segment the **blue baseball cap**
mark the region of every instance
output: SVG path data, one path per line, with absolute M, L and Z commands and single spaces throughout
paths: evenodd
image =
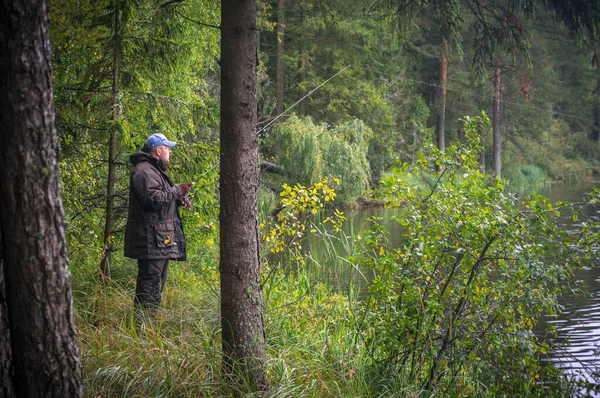
M 156 147 L 161 145 L 165 145 L 169 147 L 172 147 L 176 145 L 176 143 L 168 140 L 164 134 L 160 133 L 157 133 L 153 134 L 146 140 L 145 145 L 149 148 L 151 148 Z

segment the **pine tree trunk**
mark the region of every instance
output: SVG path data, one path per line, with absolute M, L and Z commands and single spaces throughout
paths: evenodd
M 0 280 L 0 320 L 2 332 L 0 342 L 0 375 L 2 382 L 0 392 L 21 397 L 79 397 L 83 395 L 74 321 L 63 212 L 58 161 L 58 140 L 56 136 L 52 89 L 51 53 L 48 35 L 48 2 L 44 0 L 0 0 L 0 132 L 1 145 L 0 172 L 1 267 L 4 275 Z M 7 328 L 10 334 L 10 348 L 7 344 Z M 12 380 L 5 380 L 12 371 Z
M 2 255 L 2 234 L 0 229 L 0 397 L 14 397 L 15 395 L 12 382 L 13 378 L 12 355 L 12 350 L 10 340 L 10 330 L 8 316 L 8 304 L 6 288 L 4 263 Z
M 298 93 L 298 100 L 302 99 L 307 93 L 302 87 L 302 83 L 306 80 L 306 60 L 303 51 L 301 51 L 301 57 L 299 61 L 298 85 L 299 88 Z M 307 101 L 305 100 L 299 103 L 298 110 L 298 115 L 306 115 L 306 105 Z
M 299 58 L 297 66 L 298 68 L 297 81 L 298 79 L 298 100 L 302 99 L 307 93 L 303 87 L 303 83 L 306 79 L 306 59 L 305 50 L 302 42 L 299 42 L 299 47 L 298 52 Z M 302 100 L 298 105 L 298 115 L 306 115 L 307 104 L 307 100 Z M 305 10 L 303 5 L 300 5 L 299 14 L 299 18 L 302 22 L 305 17 Z
M 284 51 L 285 18 L 285 0 L 278 0 L 277 38 L 277 55 L 276 78 L 276 115 L 280 115 L 284 111 L 284 107 L 283 103 L 284 99 L 284 65 L 283 61 Z
M 501 178 L 501 165 L 502 139 L 500 130 L 501 92 L 501 81 L 500 77 L 501 71 L 500 61 L 497 61 L 493 80 L 495 93 L 493 101 L 493 115 L 492 119 L 493 129 L 493 176 L 497 178 Z
M 103 254 L 100 265 L 100 275 L 103 280 L 110 279 L 110 271 L 111 255 L 113 243 L 113 226 L 114 204 L 114 190 L 116 182 L 116 178 L 117 134 L 115 122 L 119 118 L 118 101 L 119 52 L 118 50 L 119 12 L 118 7 L 115 6 L 114 27 L 114 37 L 115 45 L 113 58 L 112 99 L 112 110 L 111 119 L 113 122 L 110 129 L 108 147 L 109 151 L 108 156 L 108 166 L 106 196 L 106 202 L 104 236 L 104 245 Z
M 448 40 L 444 38 L 441 46 L 440 65 L 439 100 L 438 119 L 436 135 L 438 149 L 443 152 L 445 151 L 445 128 L 446 110 L 447 78 L 447 73 L 448 63 L 447 59 L 448 47 Z
M 600 141 L 600 76 L 598 77 L 597 77 L 596 98 L 596 108 L 595 115 L 596 113 L 596 118 L 595 123 L 596 121 L 597 139 L 599 143 Z M 597 73 L 600 73 L 600 69 L 597 69 Z
M 258 145 L 256 132 L 257 110 L 256 85 L 257 55 L 256 28 L 256 3 L 251 0 L 222 0 L 221 97 L 221 124 L 220 131 L 221 153 L 220 199 L 220 261 L 222 340 L 225 374 L 230 376 L 237 387 L 253 390 L 266 390 L 267 384 L 265 369 L 266 358 L 263 314 L 264 308 L 260 278 L 258 215 L 257 197 L 259 182 Z

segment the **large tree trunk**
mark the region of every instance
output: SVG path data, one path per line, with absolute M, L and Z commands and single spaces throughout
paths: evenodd
M 284 111 L 284 107 L 283 103 L 284 99 L 284 66 L 283 59 L 284 51 L 285 17 L 285 0 L 278 0 L 277 36 L 277 55 L 276 78 L 276 115 L 280 115 Z
M 258 147 L 256 130 L 257 112 L 256 83 L 257 55 L 256 24 L 256 3 L 252 0 L 222 0 L 221 96 L 221 124 L 220 131 L 221 153 L 220 199 L 220 260 L 222 339 L 225 372 L 232 377 L 235 385 L 242 388 L 245 382 L 250 390 L 265 390 L 267 386 L 265 367 L 264 307 L 260 279 L 258 213 L 257 197 L 259 182 Z
M 58 163 L 58 141 L 55 131 L 48 25 L 48 3 L 44 0 L 0 0 L 0 123 L 1 127 L 0 184 L 1 256 L 5 294 L 0 293 L 0 318 L 2 334 L 0 341 L 0 375 L 4 378 L 12 373 L 12 380 L 2 380 L 0 391 L 8 396 L 31 397 L 82 397 L 81 371 L 76 342 L 62 202 L 60 194 L 60 179 Z M 7 326 L 10 331 L 10 347 L 6 346 Z
M 119 118 L 118 95 L 119 55 L 119 15 L 118 2 L 115 0 L 114 33 L 114 43 L 112 89 L 112 110 L 111 119 L 113 122 L 110 129 L 108 146 L 109 150 L 108 157 L 108 170 L 106 190 L 106 199 L 104 237 L 104 246 L 103 253 L 100 265 L 100 273 L 102 280 L 110 279 L 110 270 L 111 256 L 113 244 L 113 238 L 114 192 L 116 181 L 117 134 L 115 121 Z
M 448 59 L 447 61 L 448 45 L 448 41 L 445 37 L 442 42 L 440 59 L 439 100 L 438 119 L 436 135 L 438 149 L 443 152 L 445 151 L 445 132 L 446 110 L 447 79 Z
M 492 119 L 493 129 L 493 173 L 494 177 L 499 178 L 501 177 L 501 165 L 502 139 L 500 130 L 501 92 L 501 81 L 500 77 L 501 71 L 501 61 L 497 61 L 493 81 L 495 93 L 493 100 L 493 115 Z

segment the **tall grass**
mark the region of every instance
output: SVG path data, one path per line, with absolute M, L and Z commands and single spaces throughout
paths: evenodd
M 221 376 L 221 349 L 217 267 L 215 262 L 188 267 L 180 263 L 171 263 L 160 311 L 136 324 L 133 319 L 133 298 L 135 287 L 136 264 L 133 260 L 114 267 L 113 280 L 104 286 L 96 280 L 94 266 L 72 265 L 76 324 L 84 373 L 86 397 L 224 397 L 237 395 Z M 302 269 L 297 263 L 294 272 L 277 272 L 264 286 L 266 306 L 267 370 L 271 388 L 263 397 L 358 397 L 383 396 L 379 386 L 375 386 L 366 378 L 368 358 L 357 335 L 352 312 L 354 299 L 352 288 L 341 294 L 334 280 L 313 273 L 323 265 L 314 257 L 313 266 Z M 330 247 L 325 250 L 329 259 L 341 257 L 342 251 Z M 349 251 L 350 237 L 339 244 Z M 337 266 L 351 266 L 346 261 Z M 338 238 L 328 237 L 331 243 Z
M 138 323 L 133 322 L 133 298 L 135 287 L 136 263 L 128 261 L 113 267 L 113 280 L 104 286 L 95 279 L 96 265 L 72 265 L 76 323 L 84 374 L 86 397 L 215 397 L 248 396 L 241 391 L 233 391 L 222 376 L 218 276 L 216 258 L 206 256 L 186 264 L 171 262 L 160 311 Z M 335 276 L 359 271 L 350 260 L 357 249 L 355 240 L 349 235 L 316 230 L 313 237 L 324 242 L 320 252 L 310 252 L 309 261 L 303 263 L 291 255 L 280 259 L 280 268 L 264 283 L 267 356 L 266 368 L 271 389 L 259 397 L 399 397 L 431 396 L 416 389 L 411 380 L 401 379 L 401 374 L 387 362 L 374 361 L 371 349 L 363 339 L 364 315 L 358 304 L 361 296 L 355 280 Z M 491 396 L 486 386 L 480 384 L 471 396 Z
M 218 299 L 207 285 L 207 279 L 179 265 L 171 263 L 170 277 L 163 295 L 163 306 L 157 314 L 145 317 L 141 323 L 133 323 L 133 304 L 135 264 L 127 264 L 117 268 L 113 280 L 107 285 L 96 284 L 94 274 L 86 267 L 73 267 L 73 281 L 76 325 L 78 329 L 80 351 L 84 372 L 86 396 L 121 397 L 178 396 L 224 396 L 224 383 L 220 377 L 220 342 L 218 308 Z
M 503 172 L 503 177 L 508 181 L 508 185 L 514 188 L 518 188 L 538 186 L 549 182 L 549 176 L 544 170 L 537 166 L 533 165 L 509 165 Z

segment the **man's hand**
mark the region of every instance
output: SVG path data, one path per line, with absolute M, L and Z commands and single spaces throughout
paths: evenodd
M 184 207 L 184 209 L 189 210 L 193 207 L 192 206 L 190 198 L 186 196 L 182 197 L 178 200 L 178 201 L 180 205 Z
M 194 182 L 187 182 L 189 183 L 180 184 L 179 186 L 181 190 L 182 194 L 183 197 L 187 196 L 191 189 L 191 186 L 194 185 Z

